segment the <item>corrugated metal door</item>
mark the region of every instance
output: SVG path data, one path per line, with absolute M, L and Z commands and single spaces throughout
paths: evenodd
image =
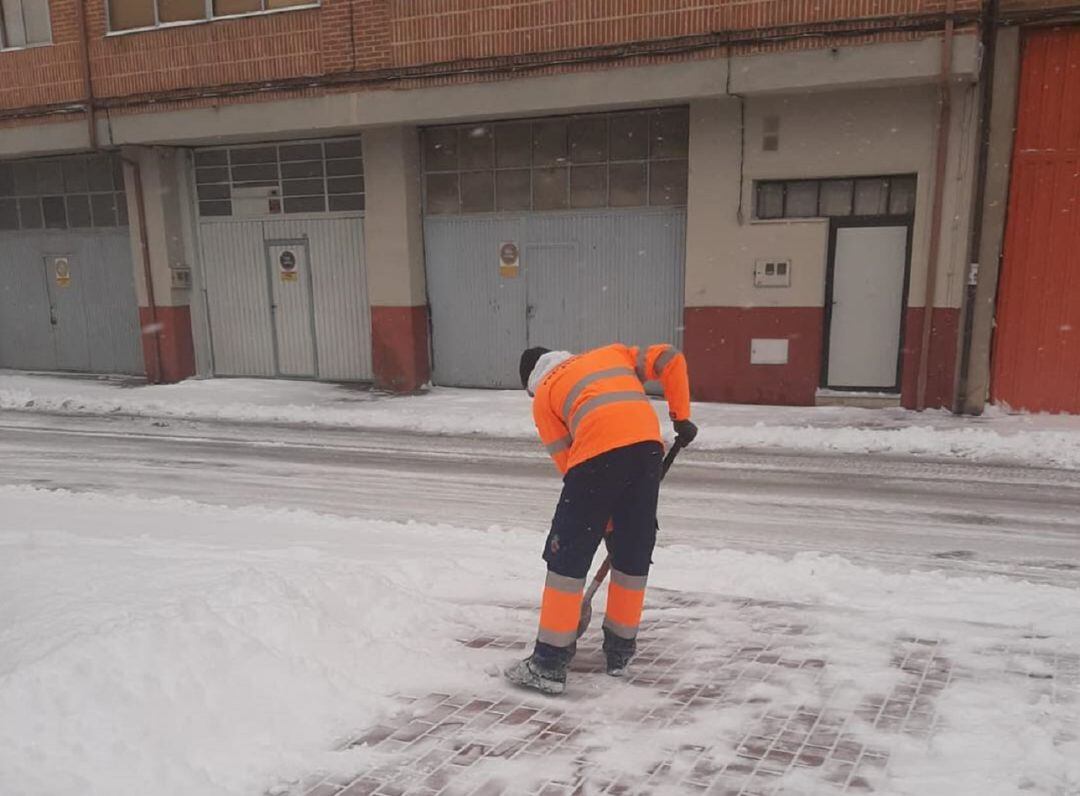
M 90 349 L 88 337 L 86 304 L 83 294 L 83 287 L 86 281 L 86 271 L 81 260 L 72 255 L 59 255 L 43 257 L 44 278 L 48 291 L 57 369 L 71 371 L 90 370 Z
M 364 249 L 362 219 L 356 216 L 325 219 L 298 218 L 280 221 L 247 220 L 203 221 L 199 228 L 215 374 L 223 376 L 304 376 L 330 380 L 363 380 L 371 378 L 370 316 L 363 256 Z M 270 285 L 280 285 L 280 262 L 268 263 L 268 244 L 285 240 L 303 242 L 306 261 L 301 283 L 310 302 L 311 314 L 302 324 L 314 346 L 310 367 L 276 360 L 275 330 Z
M 262 221 L 238 221 L 234 222 L 205 222 L 200 225 L 200 239 L 215 375 L 274 377 L 277 372 L 274 350 L 271 311 L 267 287 L 265 241 Z
M 23 369 L 139 374 L 144 370 L 126 207 L 119 158 L 108 154 L 0 162 L 0 366 Z
M 134 287 L 130 244 L 126 229 L 106 231 L 76 231 L 0 233 L 0 344 L 0 366 L 25 369 L 105 373 L 140 374 L 144 368 Z M 66 262 L 66 272 L 57 273 L 57 261 Z
M 195 179 L 198 196 L 200 242 L 214 373 L 221 376 L 301 377 L 348 381 L 372 378 L 370 315 L 364 257 L 363 218 L 363 181 L 359 138 L 197 150 L 195 154 Z M 280 258 L 287 249 L 297 258 L 295 272 L 283 275 Z
M 527 344 L 525 282 L 519 271 L 517 277 L 500 277 L 498 267 L 498 249 L 504 242 L 522 241 L 525 221 L 520 218 L 501 218 L 486 216 L 477 218 L 431 217 L 425 219 L 425 253 L 433 332 L 433 379 L 438 384 L 452 386 L 519 387 L 516 376 L 519 356 Z
M 992 400 L 1029 411 L 1080 412 L 1080 27 L 1034 31 L 1025 35 L 1005 246 L 997 311 L 993 363 Z
M 577 351 L 618 341 L 634 344 L 667 342 L 679 345 L 684 289 L 688 115 L 684 107 L 431 128 L 424 131 L 425 249 L 432 323 L 433 380 L 440 385 L 519 388 L 518 359 L 528 344 Z M 500 255 L 513 243 L 520 258 L 508 265 Z
M 433 328 L 434 380 L 441 385 L 519 388 L 517 365 L 522 350 L 531 344 L 577 351 L 617 341 L 640 345 L 658 342 L 680 343 L 686 215 L 684 209 L 641 209 L 536 215 L 514 218 L 470 217 L 428 217 L 425 221 L 425 248 Z M 522 256 L 518 276 L 504 277 L 498 268 L 500 247 L 507 242 L 516 243 Z

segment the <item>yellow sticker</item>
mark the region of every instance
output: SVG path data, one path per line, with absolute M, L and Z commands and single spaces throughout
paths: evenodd
M 282 282 L 294 282 L 298 281 L 298 273 L 295 271 L 286 271 L 284 270 L 280 272 L 280 278 Z
M 55 279 L 57 285 L 61 287 L 66 287 L 70 285 L 71 279 L 69 261 L 65 258 L 57 258 L 54 263 Z

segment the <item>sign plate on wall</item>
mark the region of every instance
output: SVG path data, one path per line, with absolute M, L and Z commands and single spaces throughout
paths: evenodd
M 279 258 L 280 272 L 280 280 L 283 282 L 296 282 L 298 278 L 297 263 L 295 254 L 290 249 L 282 252 Z
M 500 276 L 506 278 L 516 278 L 519 274 L 519 250 L 516 244 L 512 242 L 506 242 L 501 244 L 499 251 L 499 268 Z
M 66 287 L 70 285 L 71 281 L 70 264 L 67 257 L 55 257 L 53 265 L 56 284 L 61 287 Z

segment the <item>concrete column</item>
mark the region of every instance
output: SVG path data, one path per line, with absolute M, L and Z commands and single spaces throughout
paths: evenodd
M 416 127 L 396 126 L 365 130 L 362 135 L 365 171 L 366 210 L 364 223 L 365 257 L 372 322 L 373 368 L 378 386 L 398 391 L 415 391 L 430 379 L 429 328 L 424 264 L 418 133 Z
M 965 392 L 960 397 L 962 412 L 973 414 L 981 413 L 989 396 L 991 356 L 998 279 L 1004 240 L 1020 67 L 1020 31 L 1016 27 L 998 31 L 992 80 L 993 101 L 989 122 L 989 141 L 985 193 L 981 223 L 982 227 L 979 250 L 976 254 L 979 270 L 972 315 L 972 331 L 969 343 L 969 367 Z
M 148 379 L 154 382 L 176 382 L 195 374 L 195 362 L 190 307 L 190 237 L 185 234 L 183 204 L 187 199 L 186 183 L 182 177 L 180 150 L 165 148 L 134 147 L 123 149 L 125 185 L 129 219 L 136 291 L 139 308 L 145 366 Z

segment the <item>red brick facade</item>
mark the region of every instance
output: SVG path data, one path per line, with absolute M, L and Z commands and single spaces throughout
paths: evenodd
M 871 37 L 899 35 L 889 28 L 942 15 L 946 0 L 897 0 L 884 6 L 875 0 L 832 0 L 828 2 L 685 0 L 323 0 L 321 7 L 107 36 L 107 0 L 85 0 L 94 97 L 105 105 L 124 96 L 150 97 L 183 89 L 219 87 L 236 84 L 295 84 L 280 86 L 281 91 L 300 91 L 295 80 L 372 74 L 374 83 L 399 77 L 446 82 L 446 74 L 421 67 L 489 59 L 531 59 L 532 66 L 561 71 L 579 68 L 603 48 L 606 59 L 712 56 L 728 42 L 752 48 L 755 30 L 769 28 L 770 41 L 797 33 L 801 25 L 827 34 L 833 22 L 848 33 Z M 17 109 L 60 112 L 60 106 L 85 101 L 76 0 L 51 0 L 54 45 L 0 54 L 0 115 Z M 827 46 L 830 38 L 763 43 L 767 47 Z M 979 7 L 979 0 L 955 0 L 955 12 L 972 21 Z M 482 74 L 454 75 L 454 81 L 482 79 Z M 281 95 L 264 91 L 262 99 Z M 500 70 L 496 62 L 487 74 Z

